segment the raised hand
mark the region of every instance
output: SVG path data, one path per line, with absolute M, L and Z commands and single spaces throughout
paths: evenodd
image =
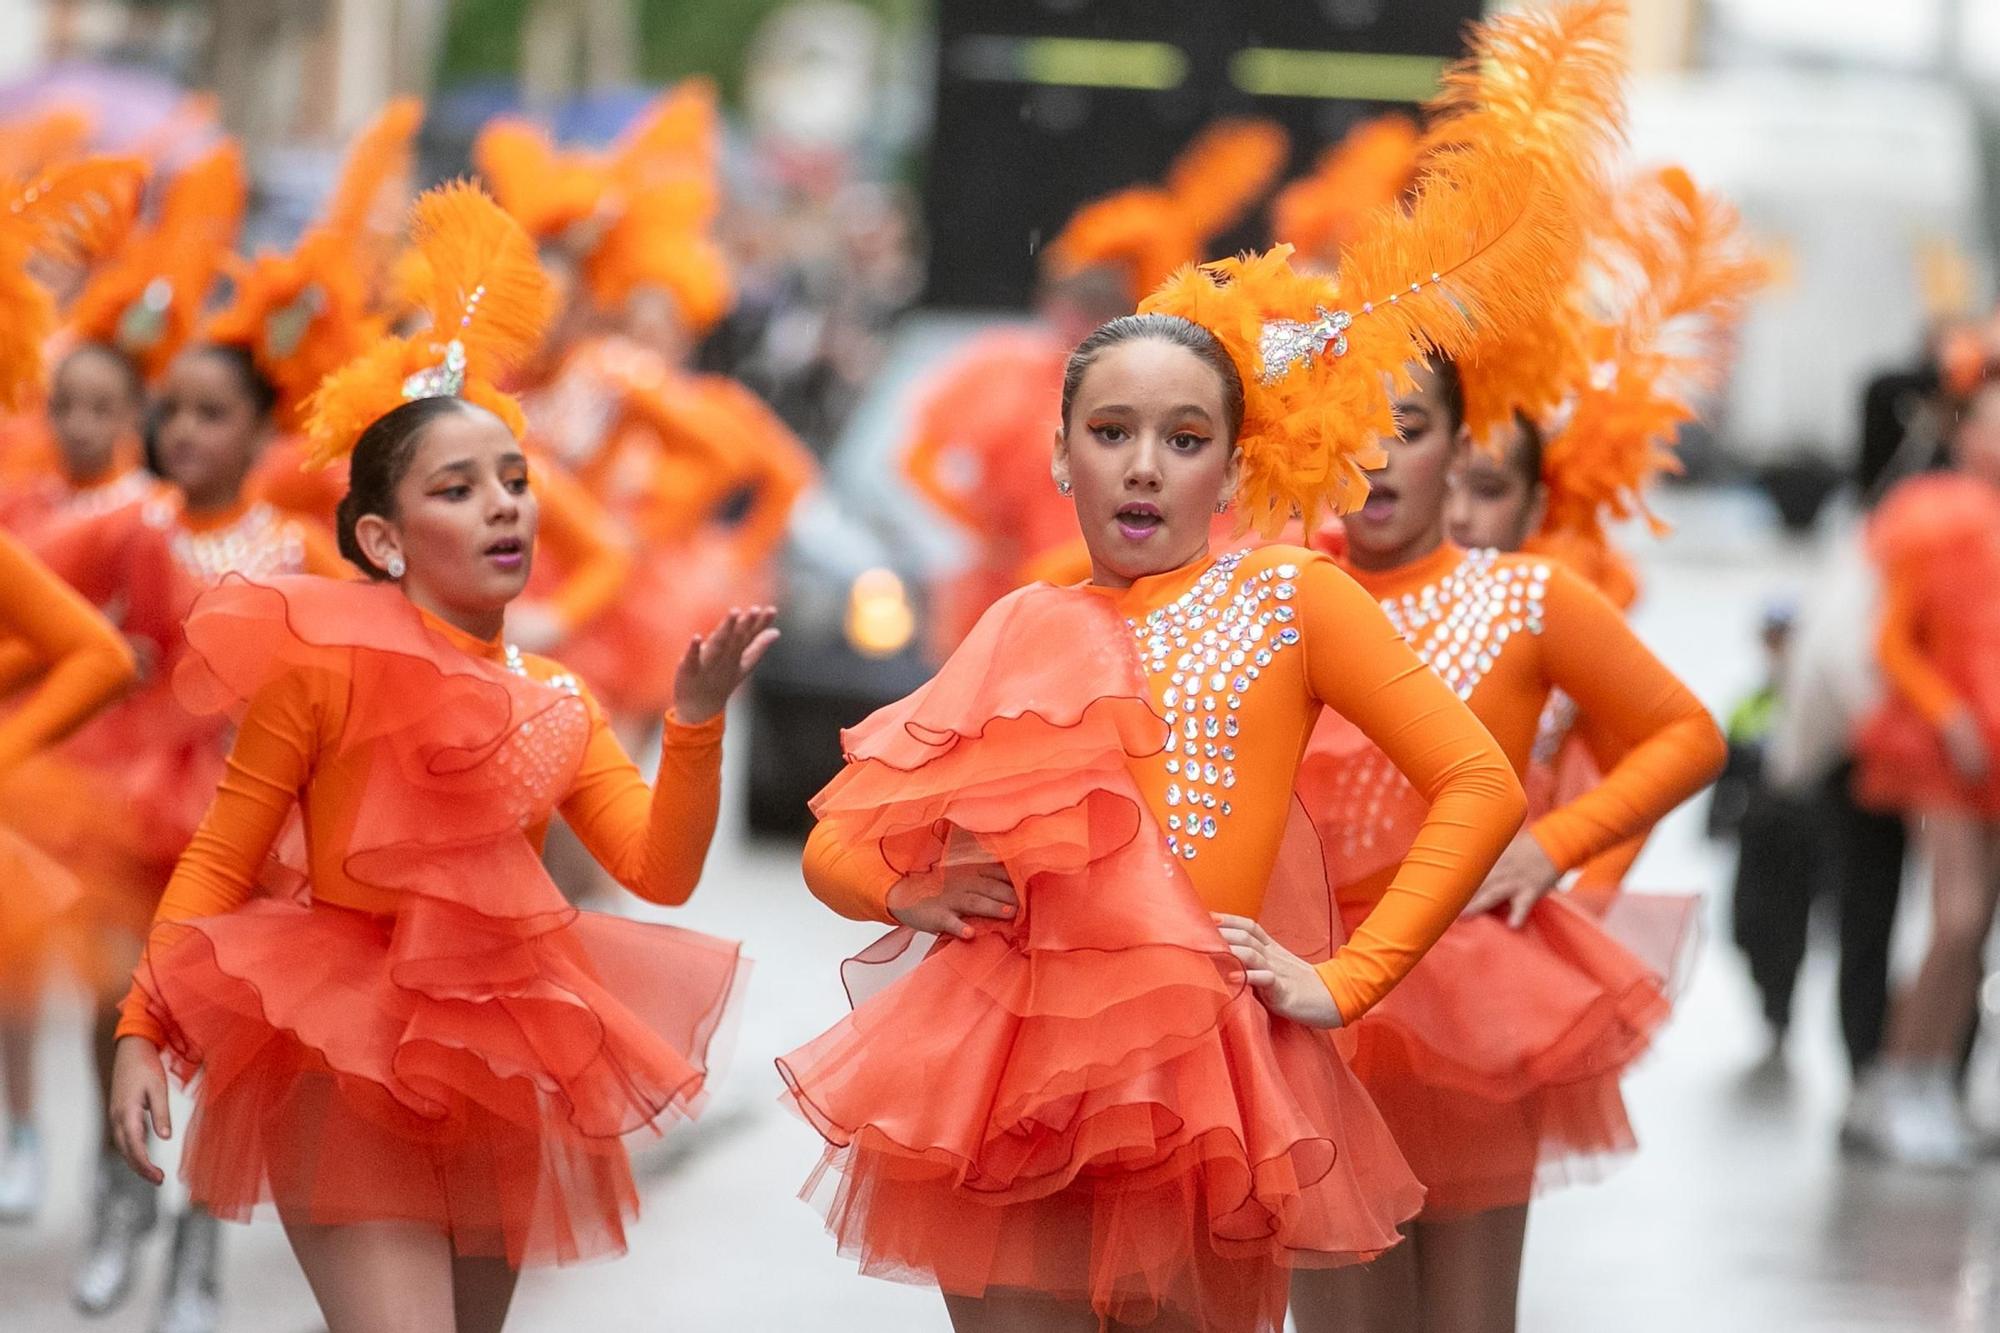
M 722 711 L 729 698 L 780 634 L 775 627 L 776 608 L 762 606 L 746 609 L 734 608 L 706 635 L 692 638 L 675 676 L 674 711 L 678 722 L 693 725 L 708 721 Z
M 1315 968 L 1273 940 L 1259 923 L 1249 918 L 1225 914 L 1213 915 L 1224 941 L 1245 969 L 1245 978 L 1269 1011 L 1302 1025 L 1320 1028 L 1341 1027 L 1343 1018 L 1329 990 Z

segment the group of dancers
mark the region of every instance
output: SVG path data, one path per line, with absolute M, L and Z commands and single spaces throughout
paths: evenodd
M 1288 154 L 1272 127 L 1235 121 L 1208 130 L 1164 183 L 1089 205 L 1044 255 L 1042 325 L 977 343 L 916 412 L 907 470 L 977 551 L 939 622 L 935 676 L 845 734 L 846 766 L 816 799 L 803 877 L 827 907 L 890 932 L 847 968 L 853 1010 L 778 1061 L 785 1101 L 826 1143 L 806 1190 L 864 1273 L 936 1285 L 960 1333 L 1150 1328 L 1218 1333 L 1512 1329 L 1530 1198 L 1635 1147 L 1618 1084 L 1669 1014 L 1691 900 L 1617 892 L 1647 831 L 1717 774 L 1724 747 L 1713 720 L 1624 620 L 1640 588 L 1612 544 L 1726 362 L 1729 331 L 1762 274 L 1731 210 L 1682 173 L 1623 161 L 1624 6 L 1589 0 L 1487 20 L 1425 119 L 1371 122 L 1279 195 L 1272 249 L 1202 264 L 1209 241 L 1260 203 Z M 288 255 L 231 258 L 242 170 L 226 146 L 164 184 L 138 227 L 139 163 L 56 160 L 18 174 L 4 236 L 69 305 L 27 275 L 8 310 L 9 500 L 0 599 L 19 699 L 0 726 L 13 1159 L 33 1160 L 25 1055 L 37 972 L 66 951 L 99 983 L 107 1145 L 78 1303 L 101 1311 L 124 1298 L 160 1176 L 150 1142 L 175 1134 L 169 1075 L 194 1089 L 166 1327 L 213 1322 L 215 1223 L 272 1204 L 332 1332 L 501 1328 L 520 1268 L 618 1253 L 637 1203 L 624 1137 L 698 1110 L 741 967 L 735 943 L 577 907 L 605 876 L 654 904 L 688 899 L 716 824 L 724 706 L 776 635 L 770 555 L 811 466 L 779 421 L 738 385 L 686 371 L 686 352 L 727 306 L 710 93 L 676 89 L 608 150 L 561 147 L 523 123 L 489 127 L 475 155 L 479 176 L 420 196 L 402 249 L 381 229 L 419 112 L 398 104 L 360 139 L 326 213 Z M 1895 541 L 1884 552 L 1923 565 L 1891 619 L 1912 704 L 1878 724 L 1905 756 L 1870 780 L 1890 800 L 1966 799 L 1996 736 L 1960 675 L 1982 647 L 1968 537 Z M 1984 522 L 1991 483 L 1966 479 L 1949 512 Z M 1968 876 L 1983 848 L 1990 801 L 1962 817 Z

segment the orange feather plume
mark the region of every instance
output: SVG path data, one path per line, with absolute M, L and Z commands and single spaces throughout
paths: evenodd
M 1500 132 L 1505 116 L 1429 151 L 1411 204 L 1379 210 L 1340 255 L 1338 283 L 1291 270 L 1288 245 L 1264 255 L 1183 270 L 1140 309 L 1180 315 L 1209 328 L 1233 356 L 1246 386 L 1241 502 L 1246 522 L 1269 534 L 1297 517 L 1312 531 L 1322 508 L 1350 511 L 1367 495 L 1366 470 L 1380 462 L 1380 441 L 1395 432 L 1391 395 L 1410 383 L 1410 362 L 1429 357 L 1463 358 L 1482 343 L 1497 345 L 1559 302 L 1572 276 L 1580 229 L 1567 185 L 1572 171 Z M 1578 137 L 1592 146 L 1614 131 L 1578 119 Z M 1273 350 L 1284 358 L 1278 367 L 1267 363 Z
M 613 184 L 609 173 L 587 154 L 559 150 L 541 128 L 526 121 L 504 118 L 488 122 L 475 141 L 472 157 L 479 174 L 500 206 L 513 216 L 537 243 L 559 240 L 571 228 L 596 219 Z
M 154 222 L 134 234 L 89 280 L 71 312 L 71 324 L 81 338 L 109 343 L 130 354 L 148 377 L 156 376 L 194 333 L 211 285 L 227 260 L 245 209 L 247 186 L 239 148 L 225 141 L 190 165 L 166 186 Z
M 1415 122 L 1405 115 L 1393 113 L 1361 122 L 1323 153 L 1311 173 L 1290 183 L 1276 195 L 1272 208 L 1273 234 L 1277 240 L 1294 245 L 1301 254 L 1329 265 L 1337 260 L 1339 249 L 1357 238 L 1369 215 L 1396 202 L 1412 182 L 1417 172 L 1419 135 Z
M 1060 275 L 1099 265 L 1115 265 L 1127 270 L 1134 299 L 1165 281 L 1178 267 L 1199 261 L 1205 241 L 1228 228 L 1253 206 L 1283 167 L 1290 143 L 1283 130 L 1269 121 L 1221 121 L 1204 130 L 1175 160 L 1162 187 L 1133 187 L 1080 207 L 1045 252 L 1046 262 Z
M 145 163 L 133 158 L 91 158 L 56 166 L 6 188 L 6 209 L 0 213 L 0 406 L 17 410 L 40 381 L 43 351 L 58 319 L 54 298 L 31 274 L 37 258 L 81 264 L 119 242 L 126 234 L 145 176 Z
M 1605 241 L 1593 257 L 1594 288 L 1614 306 L 1613 313 L 1591 331 L 1593 371 L 1577 392 L 1567 421 L 1544 449 L 1543 477 L 1549 497 L 1543 535 L 1572 534 L 1572 540 L 1602 540 L 1606 522 L 1644 515 L 1657 533 L 1665 529 L 1645 507 L 1644 492 L 1659 476 L 1680 470 L 1674 447 L 1680 428 L 1698 415 L 1699 400 L 1720 385 L 1728 361 L 1731 334 L 1769 271 L 1747 239 L 1733 207 L 1700 189 L 1677 167 L 1639 176 L 1619 197 Z
M 305 401 L 325 377 L 361 353 L 384 331 L 381 322 L 369 314 L 369 292 L 351 240 L 341 233 L 322 227 L 309 232 L 291 254 L 264 253 L 237 270 L 231 303 L 208 322 L 202 334 L 210 341 L 248 349 L 259 370 L 278 389 L 277 416 L 281 428 L 294 431 L 302 427 Z
M 321 226 L 358 239 L 385 229 L 378 221 L 389 209 L 400 216 L 414 167 L 414 141 L 424 117 L 424 102 L 419 98 L 408 96 L 392 99 L 352 141 L 322 214 Z
M 1489 20 L 1474 29 L 1471 55 L 1447 74 L 1444 90 L 1429 108 L 1433 120 L 1424 147 L 1433 154 L 1499 144 L 1524 159 L 1571 219 L 1562 262 L 1573 274 L 1582 263 L 1592 228 L 1607 209 L 1609 169 L 1624 138 L 1627 8 L 1621 1 L 1590 0 L 1551 9 L 1515 11 Z M 1465 390 L 1465 423 L 1474 441 L 1490 446 L 1518 416 L 1541 422 L 1572 395 L 1590 371 L 1583 332 L 1587 319 L 1572 297 L 1562 296 L 1506 325 L 1505 338 L 1480 338 L 1467 350 L 1460 368 Z
M 638 187 L 690 173 L 712 178 L 719 166 L 720 124 L 717 90 L 713 80 L 699 76 L 687 79 L 653 101 L 617 141 L 610 153 L 615 175 L 627 187 Z
M 60 105 L 0 126 L 0 178 L 16 180 L 37 175 L 81 154 L 90 140 L 94 127 L 90 113 L 80 107 Z
M 423 262 L 407 266 L 410 278 L 420 285 L 405 298 L 430 318 L 430 328 L 409 337 L 378 340 L 359 356 L 326 378 L 307 403 L 308 466 L 323 466 L 347 454 L 368 426 L 404 401 L 449 393 L 495 412 L 518 436 L 526 427 L 518 402 L 497 387 L 498 380 L 532 356 L 554 311 L 555 290 L 537 262 L 534 245 L 520 224 L 474 184 L 457 181 L 425 192 L 412 207 L 411 243 Z
M 1244 119 L 1219 121 L 1206 129 L 1182 151 L 1168 170 L 1164 187 L 1186 219 L 1188 227 L 1204 240 L 1227 230 L 1253 207 L 1284 169 L 1290 146 L 1288 134 L 1274 122 Z

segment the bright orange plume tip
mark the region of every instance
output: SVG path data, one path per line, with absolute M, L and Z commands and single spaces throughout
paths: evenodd
M 5 187 L 0 215 L 0 407 L 20 409 L 40 381 L 45 347 L 56 325 L 57 314 L 53 297 L 30 275 L 31 260 L 38 256 L 73 263 L 85 262 L 122 241 L 131 222 L 147 167 L 135 158 L 88 158 L 51 167 Z
M 1131 187 L 1082 206 L 1045 251 L 1047 262 L 1059 275 L 1105 265 L 1125 269 L 1135 299 L 1166 280 L 1177 268 L 1200 261 L 1204 242 L 1229 228 L 1259 200 L 1284 167 L 1290 139 L 1276 123 L 1255 120 L 1222 120 L 1208 127 L 1187 146 L 1170 167 L 1162 187 Z
M 348 454 L 369 425 L 404 402 L 423 396 L 454 396 L 491 410 L 519 436 L 525 425 L 519 404 L 496 386 L 501 377 L 533 355 L 554 312 L 555 289 L 537 262 L 534 245 L 519 223 L 474 184 L 455 182 L 427 191 L 411 210 L 411 243 L 422 262 L 406 266 L 418 289 L 405 293 L 412 306 L 429 317 L 430 328 L 408 337 L 382 340 L 322 381 L 307 406 L 308 466 L 324 466 Z M 435 379 L 448 373 L 456 382 L 423 383 L 411 377 Z

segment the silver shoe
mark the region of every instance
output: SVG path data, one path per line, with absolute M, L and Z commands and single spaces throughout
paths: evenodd
M 158 1202 L 155 1188 L 134 1174 L 121 1158 L 110 1154 L 99 1159 L 94 1191 L 93 1222 L 90 1243 L 72 1278 L 72 1300 L 78 1310 L 87 1315 L 104 1315 L 118 1308 L 129 1297 L 136 1274 L 138 1247 L 157 1222 Z
M 11 1133 L 6 1156 L 0 1160 L 0 1223 L 22 1223 L 32 1221 L 38 1212 L 45 1194 L 45 1163 L 38 1133 L 31 1126 L 16 1125 Z
M 220 1323 L 219 1284 L 219 1223 L 213 1215 L 194 1205 L 177 1219 L 171 1260 L 153 1333 L 214 1333 Z

